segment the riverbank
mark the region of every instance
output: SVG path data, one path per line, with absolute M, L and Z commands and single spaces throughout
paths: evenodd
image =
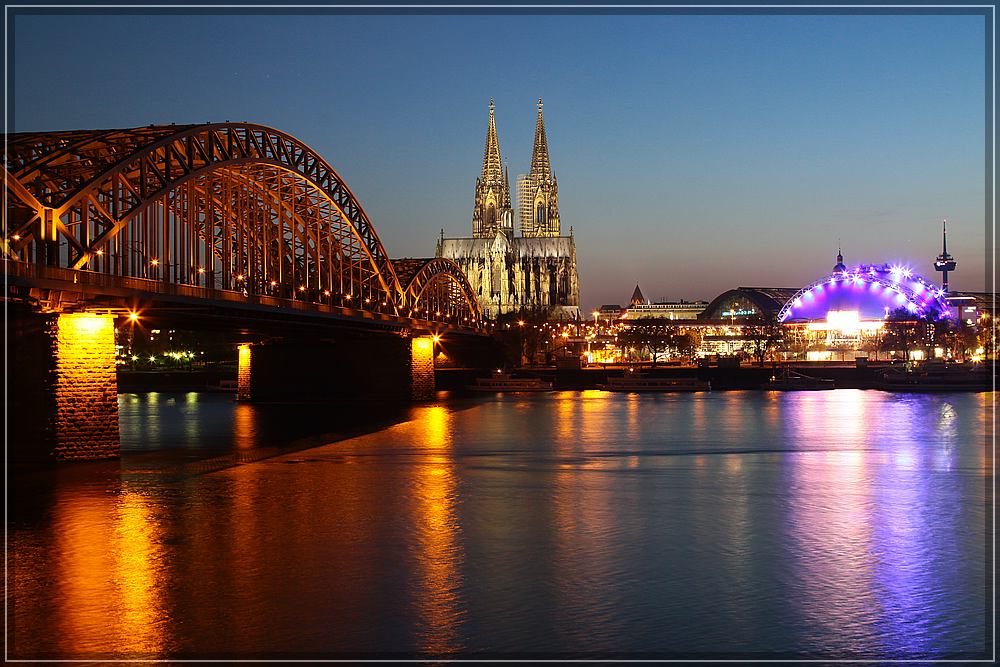
M 151 371 L 119 370 L 117 373 L 118 393 L 127 393 L 151 391 L 208 391 L 213 387 L 219 387 L 222 381 L 236 381 L 237 377 L 235 368 L 224 368 L 210 369 Z
M 225 381 L 236 381 L 235 371 L 228 369 L 183 371 L 118 371 L 118 388 L 120 393 L 151 391 L 210 391 Z M 650 377 L 677 378 L 694 377 L 710 381 L 713 390 L 736 390 L 759 389 L 781 369 L 770 366 L 711 367 L 677 366 L 666 366 L 635 368 Z M 579 369 L 558 369 L 554 367 L 534 367 L 514 370 L 514 375 L 551 381 L 556 390 L 580 390 L 595 389 L 609 378 L 622 375 L 627 369 L 622 366 L 596 366 Z M 791 366 L 798 372 L 814 377 L 834 380 L 836 388 L 874 389 L 881 372 L 889 366 L 889 362 L 877 362 L 861 367 L 845 364 L 804 364 Z M 437 390 L 460 391 L 488 373 L 485 369 L 463 368 L 437 368 L 435 372 Z
M 710 381 L 712 390 L 737 390 L 760 389 L 773 376 L 780 373 L 780 368 L 768 365 L 764 367 L 752 366 L 728 367 L 663 366 L 636 368 L 649 377 L 668 378 L 696 378 Z M 579 369 L 557 369 L 553 367 L 539 367 L 514 370 L 515 376 L 534 377 L 553 382 L 553 387 L 558 390 L 577 390 L 596 389 L 610 377 L 618 377 L 627 372 L 624 366 L 608 367 L 591 367 Z M 844 364 L 813 364 L 792 366 L 796 371 L 812 377 L 834 380 L 836 389 L 874 389 L 882 371 L 889 366 L 889 362 L 879 362 L 860 367 Z M 475 369 L 436 369 L 437 386 L 439 390 L 460 390 L 474 383 L 475 378 L 484 376 L 485 372 Z

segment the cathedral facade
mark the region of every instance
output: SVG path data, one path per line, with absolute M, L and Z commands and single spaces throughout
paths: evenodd
M 551 318 L 576 319 L 579 315 L 579 289 L 575 245 L 571 227 L 569 236 L 562 236 L 558 205 L 558 186 L 550 164 L 541 100 L 539 100 L 533 151 L 529 173 L 517 178 L 518 221 L 520 236 L 515 235 L 509 176 L 502 164 L 494 113 L 495 105 L 491 99 L 482 173 L 476 181 L 471 238 L 439 238 L 436 254 L 455 261 L 462 267 L 478 297 L 484 313 L 489 317 L 524 309 L 545 311 Z

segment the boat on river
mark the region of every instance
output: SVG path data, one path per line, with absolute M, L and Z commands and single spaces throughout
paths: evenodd
M 992 385 L 989 368 L 980 363 L 957 363 L 938 360 L 933 360 L 920 363 L 910 363 L 885 369 L 876 384 L 879 389 L 890 391 L 989 391 Z
M 762 389 L 787 391 L 802 390 L 808 391 L 819 390 L 828 390 L 836 388 L 834 379 L 821 378 L 805 375 L 785 367 L 779 375 L 772 376 L 768 382 L 762 386 Z
M 651 377 L 638 373 L 629 372 L 622 376 L 614 377 L 608 377 L 605 384 L 598 384 L 597 388 L 606 391 L 633 392 L 682 392 L 711 391 L 711 386 L 709 381 L 693 377 L 670 378 L 666 377 Z
M 496 371 L 486 378 L 476 378 L 475 383 L 465 388 L 472 391 L 495 392 L 538 392 L 551 391 L 554 383 L 541 380 L 536 377 L 514 378 L 511 374 L 500 371 Z
M 215 392 L 236 393 L 238 390 L 238 380 L 222 379 L 215 383 L 206 384 L 205 391 L 210 392 Z

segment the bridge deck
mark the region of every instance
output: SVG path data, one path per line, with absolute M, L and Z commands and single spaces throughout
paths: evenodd
M 231 322 L 238 321 L 242 327 L 253 329 L 255 323 L 263 328 L 288 327 L 299 325 L 368 327 L 374 329 L 473 335 L 480 336 L 488 334 L 485 329 L 315 302 L 172 283 L 148 279 L 120 276 L 12 261 L 7 261 L 4 269 L 7 298 L 24 301 L 39 299 L 39 291 L 58 292 L 62 308 L 68 310 L 107 311 L 123 313 L 140 311 L 144 317 L 155 315 L 160 318 L 201 317 Z

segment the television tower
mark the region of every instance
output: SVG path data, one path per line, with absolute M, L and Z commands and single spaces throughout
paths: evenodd
M 935 263 L 935 270 L 942 273 L 942 285 L 945 296 L 949 292 L 948 280 L 948 272 L 955 270 L 957 262 L 947 251 L 946 222 L 944 219 L 943 223 L 942 246 L 942 253 L 937 256 Z

